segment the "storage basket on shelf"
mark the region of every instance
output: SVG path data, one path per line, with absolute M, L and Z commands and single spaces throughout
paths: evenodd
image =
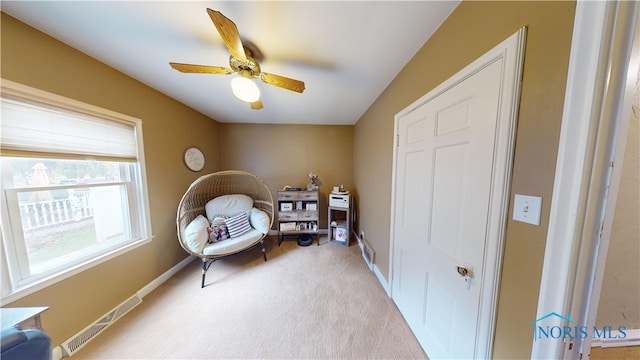
M 272 195 L 267 184 L 260 178 L 252 173 L 235 170 L 227 170 L 201 176 L 192 183 L 183 196 L 178 206 L 176 221 L 178 240 L 183 249 L 188 253 L 199 258 L 202 264 L 202 276 L 201 287 L 204 287 L 206 272 L 213 262 L 220 260 L 256 247 L 261 249 L 265 261 L 267 261 L 264 239 L 272 226 L 274 217 L 274 204 Z M 218 241 L 212 237 L 212 230 L 220 225 L 219 221 L 226 222 L 229 229 L 230 238 Z M 236 229 L 237 225 L 228 222 L 240 217 L 245 218 L 249 221 L 250 229 L 242 228 L 241 232 Z

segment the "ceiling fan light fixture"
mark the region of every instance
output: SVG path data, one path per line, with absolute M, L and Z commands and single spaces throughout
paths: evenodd
M 245 102 L 252 103 L 258 101 L 260 97 L 260 91 L 258 87 L 255 82 L 248 78 L 242 76 L 238 76 L 231 80 L 231 85 L 232 91 L 235 96 L 241 100 Z
M 236 73 L 240 76 L 231 79 L 231 86 L 233 94 L 240 100 L 251 104 L 251 108 L 255 110 L 263 108 L 260 91 L 255 79 L 260 79 L 262 83 L 279 87 L 288 90 L 301 93 L 305 90 L 304 82 L 278 75 L 262 72 L 258 63 L 263 59 L 263 55 L 255 45 L 249 42 L 243 43 L 235 23 L 218 11 L 207 8 L 208 13 L 229 52 L 229 68 L 217 66 L 178 63 L 170 62 L 171 68 L 184 73 L 217 74 L 227 74 Z

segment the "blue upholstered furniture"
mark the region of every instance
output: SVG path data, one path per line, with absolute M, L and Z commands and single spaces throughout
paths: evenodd
M 1 330 L 1 351 L 0 358 L 3 360 L 50 360 L 52 355 L 51 339 L 45 332 L 39 329 L 19 329 L 15 327 L 10 327 Z

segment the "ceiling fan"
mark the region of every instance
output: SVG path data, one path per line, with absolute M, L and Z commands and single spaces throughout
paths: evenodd
M 258 78 L 265 83 L 300 93 L 305 90 L 304 82 L 278 75 L 262 72 L 258 62 L 263 60 L 263 55 L 255 45 L 247 41 L 243 44 L 235 23 L 218 11 L 207 8 L 207 12 L 212 20 L 230 54 L 229 61 L 230 69 L 225 67 L 189 64 L 170 62 L 171 67 L 183 73 L 228 74 L 237 73 L 241 75 L 231 80 L 232 90 L 235 96 L 244 101 L 250 103 L 252 109 L 257 110 L 263 108 L 259 89 L 253 79 Z

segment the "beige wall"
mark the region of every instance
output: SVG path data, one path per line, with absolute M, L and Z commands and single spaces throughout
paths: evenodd
M 513 178 L 512 192 L 543 196 L 542 223 L 539 227 L 508 221 L 494 354 L 498 358 L 529 358 L 532 341 L 530 323 L 534 318 L 547 228 L 575 3 L 569 2 L 472 2 L 462 3 L 410 62 L 354 127 L 324 126 L 219 124 L 110 68 L 2 14 L 2 77 L 143 119 L 154 241 L 148 245 L 18 301 L 11 305 L 50 305 L 51 309 L 44 316 L 45 325 L 57 344 L 72 335 L 185 257 L 175 238 L 175 208 L 184 190 L 198 175 L 224 168 L 237 168 L 253 172 L 264 178 L 274 191 L 286 183 L 305 187 L 308 170 L 316 170 L 322 182 L 321 192 L 326 196 L 333 185 L 343 184 L 357 195 L 358 227 L 366 232 L 367 238 L 376 251 L 376 266 L 388 277 L 389 235 L 393 116 L 414 101 L 523 26 L 528 26 L 528 33 Z M 190 172 L 183 166 L 181 156 L 187 145 L 196 145 L 205 151 L 207 162 L 205 170 L 198 174 Z
M 12 303 L 1 305 L 20 306 L 49 305 L 50 309 L 43 316 L 43 324 L 56 345 L 67 339 L 126 299 L 186 257 L 186 253 L 178 245 L 175 229 L 175 214 L 178 202 L 189 184 L 200 175 L 220 169 L 219 147 L 213 139 L 217 138 L 219 133 L 218 123 L 109 67 L 49 37 L 2 13 L 1 24 L 1 77 L 10 80 L 138 118 L 143 121 L 143 128 L 152 228 L 155 237 L 151 243 Z M 190 172 L 183 164 L 182 155 L 188 145 L 200 146 L 207 158 L 205 169 L 199 173 Z
M 2 45 L 0 77 L 142 119 L 152 225 L 154 240 L 149 244 L 12 303 L 2 305 L 17 306 L 49 305 L 50 309 L 43 316 L 43 324 L 57 346 L 185 258 L 187 254 L 179 247 L 175 233 L 175 211 L 182 195 L 191 182 L 201 175 L 224 169 L 238 169 L 252 172 L 263 178 L 270 186 L 273 194 L 285 184 L 306 187 L 309 171 L 314 170 L 320 177 L 321 209 L 326 207 L 327 198 L 332 186 L 342 184 L 349 190 L 352 186 L 352 148 L 353 126 L 220 124 L 109 67 L 2 13 L 1 44 Z M 182 161 L 183 151 L 193 144 L 205 152 L 206 168 L 197 174 L 186 169 Z M 326 228 L 327 214 L 321 210 L 320 228 Z
M 376 251 L 376 265 L 387 279 L 389 267 L 389 244 L 391 176 L 394 115 L 522 27 L 527 26 L 528 30 L 512 182 L 511 199 L 514 193 L 543 196 L 543 206 L 540 227 L 508 220 L 497 318 L 494 358 L 530 358 L 532 342 L 531 322 L 535 319 L 553 183 L 575 6 L 575 2 L 487 2 L 463 1 L 356 124 L 354 132 L 354 186 L 359 198 L 359 229 L 365 231 L 367 239 Z
M 628 329 L 640 329 L 640 177 L 640 78 L 633 105 L 633 111 L 627 141 L 627 145 L 624 157 L 621 178 L 608 251 L 605 270 L 596 323 L 597 327 L 608 326 L 624 326 Z
M 226 169 L 235 169 L 249 171 L 261 177 L 270 187 L 274 197 L 278 196 L 276 192 L 286 184 L 296 187 L 306 188 L 309 171 L 314 171 L 320 178 L 320 200 L 319 209 L 326 209 L 328 196 L 333 186 L 342 184 L 349 190 L 352 186 L 352 165 L 353 155 L 352 148 L 353 126 L 321 125 L 280 125 L 234 124 L 221 124 L 222 135 L 221 139 L 222 167 Z M 327 229 L 327 212 L 320 210 L 320 229 Z

